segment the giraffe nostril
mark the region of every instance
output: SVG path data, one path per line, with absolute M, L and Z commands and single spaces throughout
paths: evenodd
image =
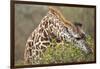
M 90 48 L 88 48 L 88 53 L 86 54 L 90 54 L 93 53 L 93 50 Z

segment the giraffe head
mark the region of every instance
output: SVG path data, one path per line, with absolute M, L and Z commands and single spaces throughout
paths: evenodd
M 60 36 L 63 36 L 65 40 L 69 42 L 73 42 L 75 45 L 75 46 L 79 48 L 87 54 L 91 53 L 92 51 L 89 47 L 86 41 L 86 35 L 82 28 L 82 24 L 80 23 L 76 23 L 75 21 L 74 26 L 76 28 L 73 29 L 66 27 L 65 28 L 62 32 L 62 35 Z
M 86 41 L 86 35 L 84 31 L 82 29 L 82 24 L 78 23 L 77 22 L 73 23 L 65 19 L 60 12 L 56 9 L 52 7 L 49 7 L 50 11 L 55 17 L 53 19 L 55 20 L 51 22 L 55 22 L 54 25 L 55 23 L 57 27 L 58 26 L 57 28 L 52 31 L 56 31 L 55 32 L 54 34 L 58 37 L 57 38 L 61 39 L 62 37 L 64 41 L 65 40 L 67 42 L 73 42 L 76 46 L 77 47 L 81 49 L 83 51 L 88 54 L 92 52 L 92 51 L 89 47 Z M 58 34 L 55 33 L 59 32 L 58 33 Z M 53 30 L 53 27 L 52 28 Z

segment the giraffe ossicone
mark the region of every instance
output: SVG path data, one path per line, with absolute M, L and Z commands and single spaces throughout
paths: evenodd
M 59 11 L 53 7 L 49 7 L 49 11 L 48 12 L 41 21 L 37 28 L 35 29 L 29 37 L 26 43 L 24 55 L 24 58 L 25 64 L 39 64 L 40 59 L 41 61 L 41 55 L 42 57 L 43 53 L 48 47 L 52 39 L 53 38 L 55 38 L 58 42 L 62 42 L 60 41 L 64 40 L 68 42 L 71 42 L 76 44 L 76 47 L 78 47 L 83 51 L 86 53 L 90 53 L 91 51 L 91 50 L 88 46 L 85 40 L 85 34 L 82 29 L 82 27 L 81 29 L 82 25 L 78 23 L 75 23 L 75 24 L 65 19 L 61 13 L 59 12 L 61 11 Z

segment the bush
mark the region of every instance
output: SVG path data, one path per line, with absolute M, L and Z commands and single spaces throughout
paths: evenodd
M 83 62 L 94 61 L 94 50 L 93 53 L 86 55 L 88 54 L 86 54 L 78 48 L 73 45 L 75 44 L 70 43 L 66 43 L 63 41 L 60 43 L 58 43 L 53 39 L 51 43 L 53 45 L 55 45 L 55 47 L 48 46 L 47 50 L 45 51 L 41 61 L 39 62 L 42 64 L 50 64 L 55 63 L 53 64 L 58 63 L 68 63 L 79 62 Z M 94 41 L 89 35 L 86 40 L 88 44 L 93 51 L 94 48 Z
M 64 63 L 74 63 L 75 61 L 75 63 L 79 62 L 83 62 L 94 61 L 94 56 L 95 58 L 94 53 L 94 48 L 95 44 L 94 46 L 94 40 L 89 36 L 88 35 L 86 40 L 88 44 L 93 51 L 93 53 L 86 55 L 88 54 L 86 54 L 78 48 L 72 43 L 67 43 L 63 41 L 59 43 L 57 43 L 55 39 L 54 40 L 53 38 L 51 43 L 46 50 L 43 55 L 41 61 L 40 59 L 39 64 L 49 64 Z M 20 60 L 16 62 L 16 66 L 18 66 L 23 65 L 23 61 Z M 51 47 L 54 46 L 56 47 Z

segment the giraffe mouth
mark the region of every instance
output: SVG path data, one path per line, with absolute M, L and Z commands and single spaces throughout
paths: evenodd
M 87 54 L 93 53 L 92 49 L 90 47 L 84 40 L 81 40 L 79 41 L 77 46 L 84 52 Z
M 93 53 L 93 51 L 92 50 L 86 43 L 85 48 L 86 46 L 85 50 L 82 50 L 87 54 Z

